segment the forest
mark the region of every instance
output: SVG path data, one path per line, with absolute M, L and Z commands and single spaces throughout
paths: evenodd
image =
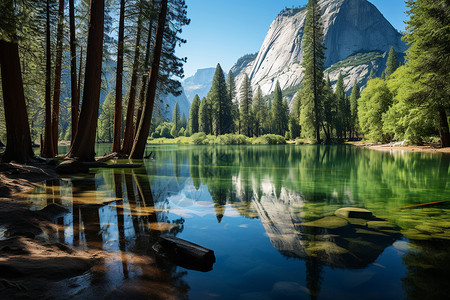
M 361 88 L 356 80 L 349 96 L 344 91 L 343 74 L 339 75 L 334 91 L 330 80 L 324 73 L 324 53 L 323 30 L 320 20 L 321 11 L 317 1 L 309 1 L 302 42 L 305 46 L 303 61 L 304 79 L 291 104 L 286 100 L 278 83 L 273 94 L 263 95 L 258 85 L 254 86 L 246 74 L 239 88 L 231 71 L 226 75 L 218 63 L 209 94 L 202 99 L 194 97 L 188 116 L 180 115 L 177 103 L 174 107 L 172 121 L 165 119 L 160 112 L 166 108 L 160 99 L 166 94 L 180 95 L 181 85 L 177 78 L 183 78 L 183 64 L 187 59 L 175 56 L 175 48 L 187 42 L 179 37 L 183 27 L 189 24 L 186 2 L 180 0 L 154 1 L 136 0 L 68 1 L 60 0 L 20 1 L 8 0 L 1 3 L 0 39 L 2 91 L 0 99 L 3 103 L 0 113 L 0 141 L 7 142 L 3 161 L 28 161 L 34 156 L 32 146 L 40 144 L 40 157 L 49 158 L 58 155 L 58 141 L 70 141 L 71 149 L 65 156 L 88 160 L 94 160 L 94 143 L 99 142 L 112 142 L 111 152 L 142 159 L 148 138 L 162 138 L 188 137 L 198 133 L 217 136 L 236 135 L 247 137 L 258 137 L 270 134 L 289 140 L 303 139 L 313 143 L 341 143 L 348 140 L 364 140 L 376 142 L 406 141 L 410 144 L 420 144 L 430 141 L 440 141 L 442 147 L 450 147 L 450 137 L 447 112 L 449 107 L 448 66 L 450 37 L 449 32 L 449 7 L 437 1 L 407 1 L 409 19 L 403 39 L 410 45 L 403 61 L 391 47 L 385 69 L 381 77 L 370 74 L 367 84 Z M 102 96 L 104 100 L 101 106 L 99 100 Z

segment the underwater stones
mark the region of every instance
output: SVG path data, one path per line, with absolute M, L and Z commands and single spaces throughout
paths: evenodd
M 376 230 L 384 231 L 389 230 L 398 230 L 399 228 L 395 225 L 387 221 L 368 221 L 367 224 L 368 228 Z
M 340 217 L 332 216 L 328 216 L 314 221 L 302 223 L 299 225 L 312 228 L 329 229 L 337 229 L 344 228 L 349 225 L 348 221 Z
M 369 220 L 372 218 L 373 214 L 369 210 L 361 208 L 349 207 L 345 207 L 347 208 L 341 208 L 335 211 L 335 215 L 339 217 L 348 218 L 357 218 L 362 219 Z

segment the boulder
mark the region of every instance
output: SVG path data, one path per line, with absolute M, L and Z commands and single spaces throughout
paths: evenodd
M 349 207 L 345 207 L 347 208 L 341 208 L 335 211 L 335 215 L 339 217 L 346 218 L 355 218 L 369 220 L 372 218 L 373 214 L 369 210 L 361 208 Z

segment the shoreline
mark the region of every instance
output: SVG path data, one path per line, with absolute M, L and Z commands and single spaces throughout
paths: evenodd
M 410 152 L 429 153 L 435 154 L 439 153 L 444 154 L 450 154 L 450 147 L 444 148 L 437 147 L 429 145 L 421 146 L 394 146 L 372 145 L 360 145 L 352 144 L 353 146 L 369 149 L 380 151 L 387 151 L 391 152 L 404 151 Z

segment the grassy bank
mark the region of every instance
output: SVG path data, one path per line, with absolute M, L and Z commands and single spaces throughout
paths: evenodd
M 264 136 L 250 138 L 246 136 L 238 134 L 229 134 L 218 136 L 211 135 L 207 135 L 204 133 L 196 133 L 189 137 L 166 138 L 150 139 L 149 138 L 148 143 L 153 144 L 183 144 L 206 145 L 215 145 L 213 144 L 222 145 L 258 145 L 256 144 L 265 145 L 272 145 L 285 144 L 287 143 L 285 138 L 281 136 L 272 134 L 262 135 Z

